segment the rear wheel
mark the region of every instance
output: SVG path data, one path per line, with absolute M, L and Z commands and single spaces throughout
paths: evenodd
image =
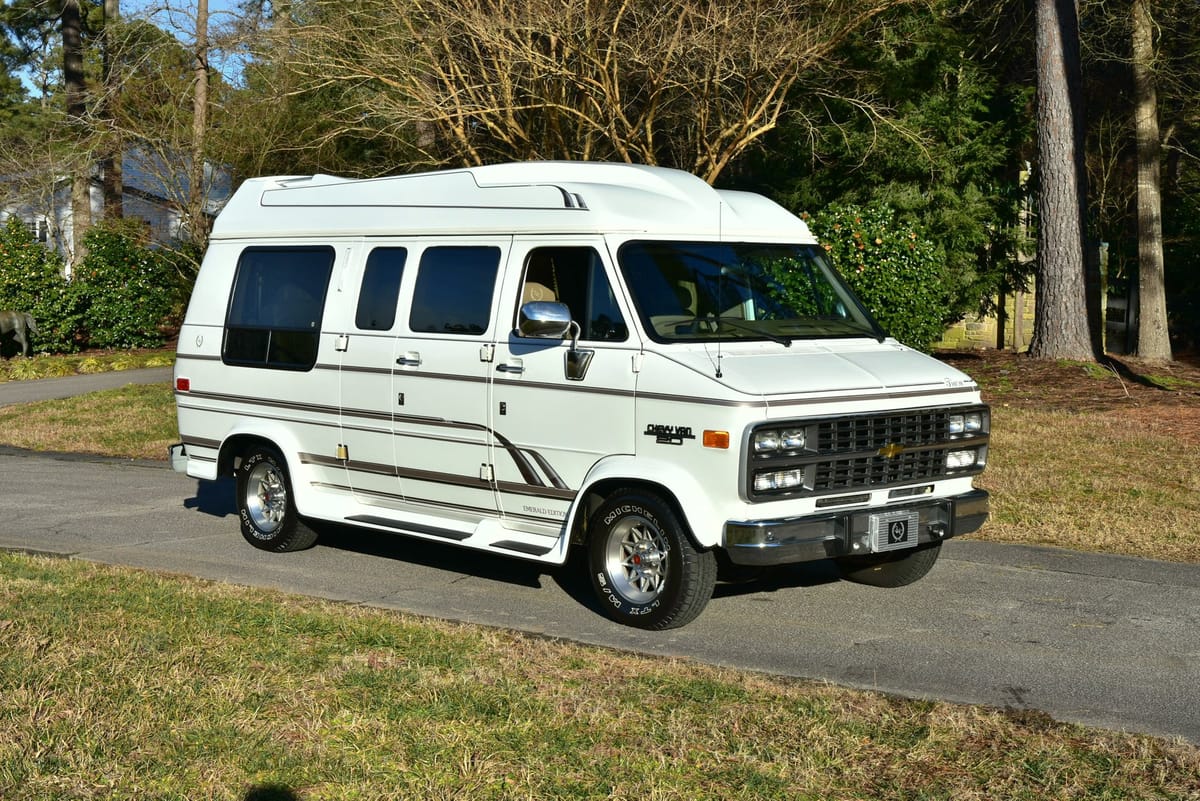
M 236 474 L 237 500 L 242 534 L 249 543 L 260 549 L 277 552 L 300 550 L 315 544 L 317 535 L 301 521 L 296 510 L 285 460 L 276 450 L 267 446 L 254 446 L 244 456 Z
M 839 557 L 836 562 L 842 578 L 857 583 L 880 587 L 892 588 L 908 585 L 925 576 L 933 568 L 940 552 L 942 542 L 934 542 L 917 548 L 856 557 Z
M 699 551 L 692 544 L 683 525 L 669 504 L 652 492 L 637 490 L 621 490 L 610 496 L 590 518 L 588 543 L 589 571 L 593 586 L 607 615 L 620 623 L 646 629 L 664 629 L 682 626 L 699 615 L 711 597 L 716 579 L 717 564 L 713 553 Z

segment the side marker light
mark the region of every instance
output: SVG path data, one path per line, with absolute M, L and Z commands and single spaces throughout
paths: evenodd
M 703 446 L 708 448 L 729 449 L 730 437 L 728 431 L 704 430 L 702 442 Z

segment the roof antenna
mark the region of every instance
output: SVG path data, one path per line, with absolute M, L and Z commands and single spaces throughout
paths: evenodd
M 715 378 L 719 379 L 723 378 L 722 365 L 722 340 L 720 332 L 720 318 L 723 308 L 723 281 L 725 273 L 725 267 L 720 267 L 718 274 L 718 279 L 716 333 L 718 337 L 717 362 Z M 718 198 L 718 240 L 723 242 L 723 202 Z

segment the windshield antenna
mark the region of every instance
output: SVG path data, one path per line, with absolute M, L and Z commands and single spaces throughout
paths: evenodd
M 723 312 L 723 286 L 726 269 L 723 265 L 718 272 L 716 328 L 718 348 L 717 353 L 716 378 L 720 380 L 723 376 L 721 365 L 723 356 L 722 351 L 722 340 L 720 332 L 720 318 Z M 718 201 L 718 230 L 719 238 L 723 240 L 722 210 L 724 203 Z

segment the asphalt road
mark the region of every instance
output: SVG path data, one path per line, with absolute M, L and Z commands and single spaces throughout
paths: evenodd
M 949 541 L 934 572 L 911 587 L 887 591 L 840 582 L 824 562 L 775 571 L 764 582 L 720 586 L 702 617 L 684 628 L 656 634 L 620 627 L 601 616 L 580 576 L 568 570 L 547 573 L 536 565 L 393 536 L 326 527 L 316 548 L 292 554 L 270 554 L 253 549 L 239 536 L 229 482 L 196 482 L 156 464 L 73 457 L 53 457 L 0 448 L 0 548 L 39 552 L 188 575 L 515 629 L 652 654 L 667 655 L 909 696 L 1044 711 L 1061 720 L 1187 739 L 1200 745 L 1200 566 L 967 541 Z
M 44 400 L 63 398 L 87 392 L 118 388 L 133 383 L 143 384 L 148 383 L 169 382 L 172 378 L 173 367 L 159 367 L 120 371 L 115 371 L 79 376 L 69 376 L 26 381 L 13 381 L 0 384 L 0 406 Z

